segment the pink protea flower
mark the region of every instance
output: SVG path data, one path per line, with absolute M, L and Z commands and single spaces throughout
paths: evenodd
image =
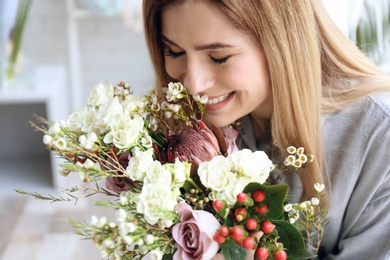
M 193 163 L 196 167 L 202 162 L 210 160 L 216 156 L 221 154 L 221 152 L 217 137 L 214 134 L 206 125 L 203 121 L 195 119 L 194 128 L 180 130 L 174 133 L 170 133 L 167 138 L 167 141 L 159 155 L 161 163 L 168 162 L 173 163 L 177 157 L 182 161 L 187 161 Z
M 167 138 L 167 141 L 159 152 L 159 160 L 163 163 L 174 163 L 175 159 L 178 158 L 182 161 L 186 161 L 192 163 L 191 174 L 195 174 L 200 163 L 207 161 L 209 161 L 218 155 L 222 155 L 227 156 L 238 149 L 235 143 L 238 133 L 237 131 L 231 128 L 219 128 L 212 126 L 212 130 L 202 121 L 194 118 L 193 128 L 180 130 L 174 133 L 170 133 Z

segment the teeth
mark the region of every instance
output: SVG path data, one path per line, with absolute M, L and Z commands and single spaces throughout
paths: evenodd
M 215 104 L 223 101 L 226 100 L 229 95 L 229 93 L 225 94 L 221 96 L 216 98 L 210 99 L 207 101 L 207 104 Z

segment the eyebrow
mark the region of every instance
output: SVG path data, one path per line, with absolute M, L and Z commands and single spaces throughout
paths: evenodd
M 215 43 L 207 44 L 203 45 L 195 46 L 195 50 L 199 51 L 206 50 L 212 50 L 225 48 L 229 48 L 234 47 L 233 45 L 222 43 L 217 42 Z M 180 46 L 174 42 L 163 35 L 161 35 L 160 38 L 160 40 L 164 42 L 180 48 Z

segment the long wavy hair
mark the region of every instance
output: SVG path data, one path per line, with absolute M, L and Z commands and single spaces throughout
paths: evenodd
M 262 46 L 268 63 L 274 103 L 271 125 L 273 142 L 282 152 L 289 146 L 303 147 L 308 151 L 316 156 L 316 160 L 300 173 L 303 189 L 301 200 L 307 199 L 315 195 L 314 182 L 325 183 L 322 171 L 321 114 L 335 111 L 371 92 L 383 89 L 390 89 L 389 76 L 376 67 L 337 27 L 327 13 L 319 0 L 201 0 L 207 1 L 225 14 L 237 29 L 250 35 Z M 164 68 L 164 57 L 161 43 L 159 39 L 162 24 L 161 13 L 165 7 L 186 0 L 143 0 L 143 11 L 145 35 L 155 72 L 157 86 L 164 86 L 174 79 L 170 78 Z

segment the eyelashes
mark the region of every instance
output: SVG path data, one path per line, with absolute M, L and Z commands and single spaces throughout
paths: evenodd
M 170 57 L 174 59 L 179 57 L 185 54 L 185 52 L 173 52 L 172 50 L 168 49 L 165 51 L 165 55 Z
M 231 57 L 229 56 L 227 56 L 223 58 L 218 59 L 214 58 L 211 56 L 209 56 L 212 62 L 218 65 L 225 63 L 228 59 L 229 58 Z
M 184 55 L 186 53 L 184 52 L 174 52 L 170 49 L 168 47 L 165 51 L 165 55 L 174 59 L 178 58 Z M 226 62 L 231 56 L 229 55 L 225 57 L 221 58 L 214 58 L 213 56 L 209 55 L 210 61 L 216 64 L 216 65 L 220 65 Z

